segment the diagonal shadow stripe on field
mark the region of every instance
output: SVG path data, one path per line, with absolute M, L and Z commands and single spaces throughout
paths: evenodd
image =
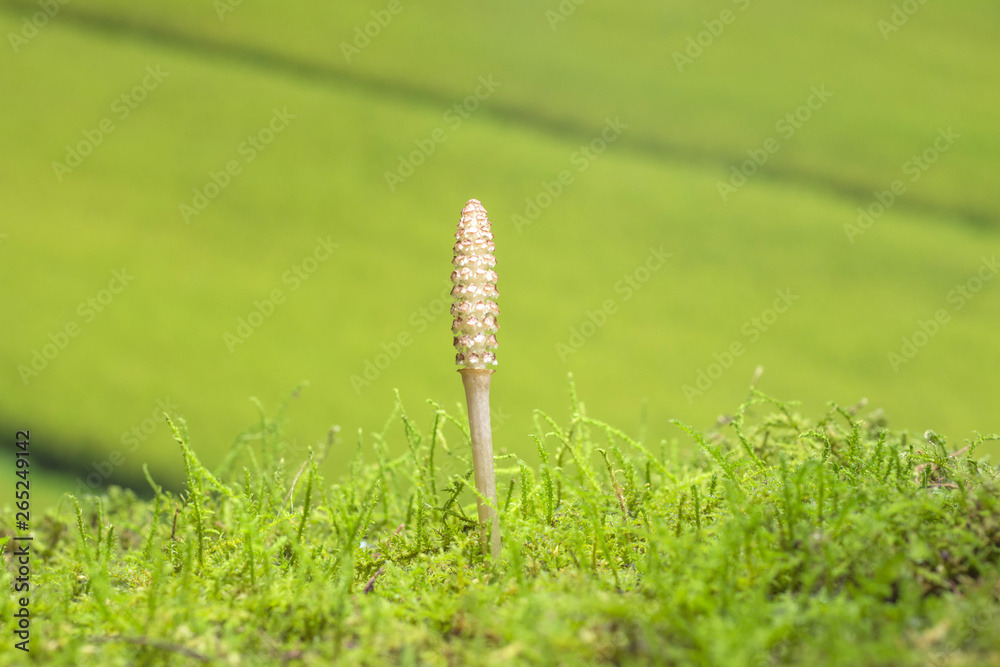
M 436 109 L 449 108 L 456 100 L 446 91 L 352 71 L 329 63 L 309 60 L 249 44 L 220 41 L 131 18 L 89 11 L 72 4 L 62 5 L 57 19 L 61 23 L 116 38 L 137 40 L 207 58 L 223 59 L 325 85 L 352 89 L 406 104 L 416 104 Z M 671 142 L 633 130 L 616 142 L 621 149 L 650 159 L 725 171 L 746 158 L 740 153 L 736 154 Z M 601 131 L 603 125 L 588 125 L 538 109 L 492 101 L 477 112 L 502 123 L 525 128 L 573 143 L 587 143 Z M 878 186 L 841 178 L 833 174 L 766 164 L 757 173 L 762 178 L 822 192 L 862 205 L 869 205 Z M 895 204 L 898 209 L 922 215 L 948 218 L 985 231 L 1000 232 L 1000 219 L 994 212 L 974 207 L 944 203 L 909 195 Z M 37 9 L 38 5 L 20 0 L 0 0 L 0 10 L 23 16 Z
M 91 439 L 50 433 L 40 433 L 38 429 L 32 428 L 31 469 L 37 473 L 39 469 L 52 471 L 74 479 L 74 488 L 67 491 L 80 493 L 83 488 L 89 493 L 104 493 L 109 485 L 116 485 L 132 489 L 141 498 L 152 498 L 152 491 L 142 472 L 112 466 L 110 474 L 101 473 L 97 467 L 104 462 L 106 466 L 111 453 L 103 444 Z M 12 445 L 14 439 L 9 436 L 24 428 L 23 422 L 16 428 L 12 423 L 17 419 L 8 419 L 9 415 L 0 415 L 0 433 L 6 434 L 0 446 L 0 459 L 13 462 L 15 449 Z M 170 492 L 180 492 L 184 487 L 183 474 L 168 475 L 166 471 L 158 470 L 153 480 Z

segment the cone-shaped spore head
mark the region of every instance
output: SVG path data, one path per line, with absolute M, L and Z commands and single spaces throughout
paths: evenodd
M 499 311 L 496 301 L 498 296 L 493 237 L 486 211 L 478 200 L 471 198 L 462 210 L 456 235 L 453 263 L 455 269 L 451 275 L 454 286 L 452 292 L 454 301 L 452 306 L 454 345 L 456 349 L 456 363 L 464 368 L 483 369 L 497 364 L 495 353 L 497 346 L 496 334 Z

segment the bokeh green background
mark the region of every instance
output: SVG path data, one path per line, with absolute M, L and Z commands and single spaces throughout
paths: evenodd
M 540 408 L 565 416 L 566 372 L 573 371 L 588 412 L 635 433 L 648 400 L 648 439 L 677 438 L 671 417 L 705 428 L 740 402 L 758 364 L 765 368 L 760 387 L 813 413 L 868 397 L 899 428 L 937 430 L 959 443 L 975 431 L 998 432 L 1000 281 L 990 280 L 958 309 L 947 297 L 1000 251 L 1000 41 L 1000 6 L 990 1 L 903 2 L 847 0 L 833 4 L 747 1 L 623 3 L 606 0 L 486 3 L 416 1 L 319 3 L 85 0 L 33 3 L 0 2 L 0 203 L 0 313 L 0 421 L 8 431 L 29 427 L 38 457 L 64 470 L 35 474 L 36 483 L 52 494 L 124 451 L 107 478 L 137 484 L 145 462 L 161 482 L 177 484 L 184 470 L 176 447 L 160 422 L 129 452 L 126 435 L 168 402 L 187 419 L 196 450 L 209 463 L 218 462 L 256 414 L 250 395 L 272 410 L 303 379 L 311 383 L 290 408 L 289 438 L 306 448 L 338 423 L 345 437 L 326 465 L 335 471 L 354 449 L 353 432 L 379 428 L 391 411 L 397 387 L 412 417 L 427 418 L 429 397 L 451 408 L 461 399 L 446 314 L 440 314 L 458 211 L 469 197 L 481 198 L 494 221 L 501 292 L 500 366 L 493 385 L 497 446 L 530 457 L 531 410 Z M 232 346 L 223 337 L 277 288 L 285 298 L 245 342 Z M 81 331 L 26 384 L 18 370 L 73 321 Z M 200 213 L 186 220 L 180 209 L 234 159 L 241 169 Z M 898 178 L 907 188 L 863 234 L 852 237 L 847 228 Z M 943 308 L 948 318 L 912 359 L 894 369 L 889 357 Z M 135 279 L 89 322 L 79 309 L 123 268 Z M 718 184 L 765 145 L 780 147 L 726 200 Z M 745 352 L 698 396 L 684 390 L 736 341 Z M 390 189 L 385 176 L 436 133 L 445 137 L 405 181 Z M 652 246 L 671 255 L 629 298 L 615 284 L 644 265 Z M 293 290 L 288 274 L 315 251 L 320 237 L 340 246 Z M 241 145 L 270 124 L 276 110 L 294 116 L 250 162 Z M 113 126 L 69 174 L 53 168 L 106 120 Z M 561 348 L 609 298 L 617 308 L 571 355 Z M 911 162 L 948 130 L 959 137 L 914 181 Z M 799 298 L 757 337 L 746 335 L 774 301 L 777 289 Z M 357 377 L 401 336 L 410 343 L 363 388 Z M 595 160 L 579 157 L 610 120 L 626 126 Z M 483 98 L 461 123 L 448 111 L 478 90 Z M 551 202 L 540 194 L 566 170 L 573 179 Z M 527 199 L 548 205 L 526 226 Z M 833 95 L 804 112 L 815 88 Z M 789 137 L 787 115 L 804 117 Z

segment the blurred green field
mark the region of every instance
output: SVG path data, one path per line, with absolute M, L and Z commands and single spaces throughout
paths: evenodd
M 72 478 L 87 472 L 115 480 L 138 481 L 146 461 L 162 482 L 180 479 L 182 460 L 155 414 L 165 404 L 187 418 L 195 446 L 208 463 L 220 461 L 238 433 L 257 419 L 250 395 L 271 410 L 303 380 L 311 382 L 290 408 L 289 433 L 302 448 L 323 439 L 332 423 L 342 426 L 343 457 L 331 456 L 332 469 L 353 451 L 353 432 L 379 428 L 391 410 L 395 387 L 413 413 L 429 398 L 451 406 L 461 399 L 442 294 L 450 271 L 451 238 L 461 207 L 470 196 L 482 200 L 494 221 L 501 292 L 500 366 L 494 381 L 496 446 L 530 456 L 531 409 L 563 410 L 567 372 L 572 370 L 589 411 L 635 432 L 646 399 L 651 439 L 679 437 L 670 417 L 705 426 L 742 399 L 757 365 L 766 368 L 759 387 L 816 413 L 831 399 L 849 405 L 866 396 L 898 428 L 938 430 L 956 440 L 1000 429 L 997 335 L 1000 293 L 990 259 L 1000 252 L 1000 132 L 994 112 L 1000 102 L 1000 6 L 987 2 L 926 3 L 885 39 L 879 21 L 891 20 L 894 3 L 851 0 L 827 8 L 780 2 L 665 3 L 639 7 L 589 0 L 552 25 L 558 3 L 511 2 L 501 6 L 430 2 L 255 4 L 78 0 L 63 6 L 29 39 L 18 41 L 39 4 L 0 1 L 0 31 L 11 45 L 0 53 L 0 176 L 3 339 L 0 343 L 0 424 L 33 429 L 33 446 Z M 718 184 L 772 139 L 779 147 L 747 182 L 723 201 Z M 898 178 L 907 190 L 860 236 L 844 231 Z M 386 175 L 428 140 L 435 150 L 390 190 Z M 912 166 L 943 132 L 959 135 L 925 171 Z M 347 61 L 344 47 L 377 18 L 377 35 Z M 72 171 L 52 167 L 82 142 L 96 144 Z M 915 336 L 924 343 L 905 364 L 890 361 Z M 582 150 L 603 132 L 615 139 L 591 159 Z M 478 90 L 483 98 L 464 119 L 452 109 Z M 702 53 L 677 71 L 690 39 L 703 41 Z M 657 271 L 644 270 L 651 248 L 671 255 Z M 786 313 L 769 313 L 779 291 L 795 295 Z M 815 88 L 831 94 L 800 120 Z M 114 271 L 131 278 L 118 294 Z

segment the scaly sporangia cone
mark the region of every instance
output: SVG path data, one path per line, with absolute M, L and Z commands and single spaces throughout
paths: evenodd
M 454 247 L 453 264 L 455 268 L 451 275 L 454 286 L 451 293 L 455 300 L 452 306 L 454 345 L 457 351 L 455 363 L 466 368 L 481 369 L 497 365 L 495 353 L 498 344 L 496 338 L 499 309 L 496 300 L 498 296 L 493 237 L 486 211 L 478 200 L 471 198 L 462 210 Z

